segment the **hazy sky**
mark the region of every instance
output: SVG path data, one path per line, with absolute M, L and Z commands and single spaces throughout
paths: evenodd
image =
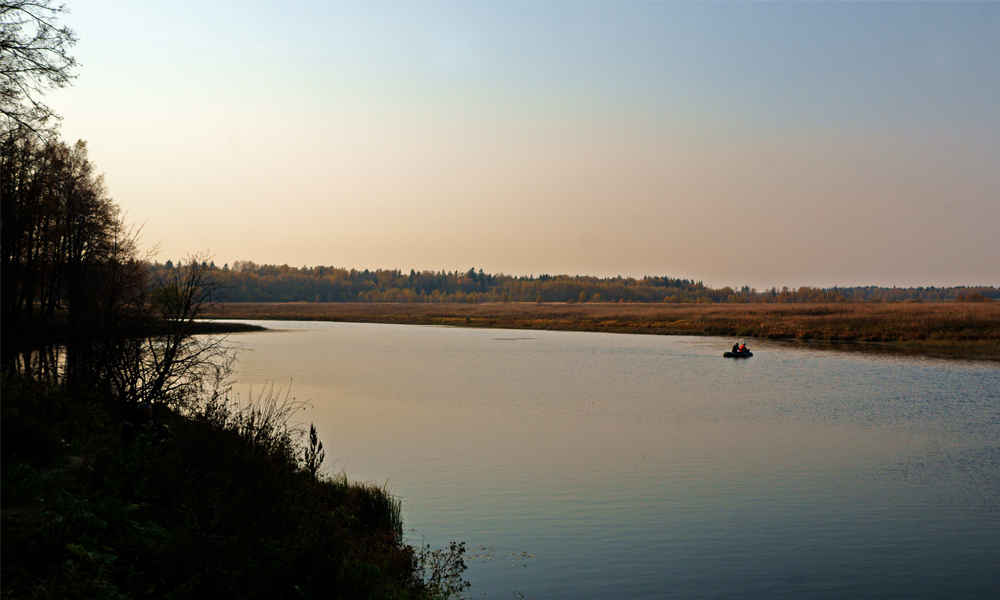
M 695 279 L 713 286 L 1000 285 L 1000 3 L 575 3 L 95 2 L 66 0 L 71 13 L 63 19 L 81 38 L 73 53 L 81 63 L 74 87 L 51 93 L 45 101 L 64 117 L 63 138 L 84 139 L 113 196 L 144 229 L 145 242 L 161 245 L 160 262 L 207 250 L 219 265 L 237 260 L 377 269 L 483 270 L 513 274 L 662 275 Z

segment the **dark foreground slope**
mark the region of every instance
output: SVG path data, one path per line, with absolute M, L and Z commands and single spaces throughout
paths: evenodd
M 243 408 L 215 399 L 184 417 L 171 411 L 156 415 L 170 435 L 141 435 L 128 446 L 121 442 L 122 424 L 105 410 L 100 399 L 10 374 L 3 378 L 2 450 L 3 466 L 2 581 L 4 598 L 440 598 L 462 588 L 462 545 L 435 552 L 412 547 L 404 540 L 399 501 L 383 487 L 348 482 L 345 477 L 314 477 L 317 447 L 298 444 L 294 431 L 287 429 L 287 406 L 266 396 Z

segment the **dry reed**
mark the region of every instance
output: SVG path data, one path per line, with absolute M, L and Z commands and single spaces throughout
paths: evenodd
M 279 320 L 302 320 L 441 325 L 522 329 L 568 330 L 669 335 L 711 335 L 747 338 L 891 343 L 938 349 L 955 348 L 1000 356 L 1000 303 L 746 304 L 528 303 L 456 304 L 355 303 L 226 303 L 205 316 L 211 318 Z

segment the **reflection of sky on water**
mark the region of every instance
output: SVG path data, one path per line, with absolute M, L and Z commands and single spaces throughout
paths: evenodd
M 990 575 L 1000 563 L 997 485 L 1000 472 L 1000 369 L 993 363 L 911 359 L 806 350 L 779 344 L 755 344 L 756 357 L 741 362 L 721 358 L 731 340 L 554 332 L 531 332 L 351 324 L 282 323 L 285 332 L 233 336 L 254 349 L 240 357 L 239 385 L 292 379 L 292 395 L 313 404 L 301 417 L 317 423 L 330 456 L 353 477 L 389 483 L 405 502 L 407 524 L 414 536 L 440 546 L 452 538 L 492 549 L 493 560 L 473 563 L 468 572 L 476 593 L 508 598 L 516 590 L 532 598 L 663 597 L 933 597 L 943 586 L 959 596 L 1000 591 Z
M 897 477 L 909 484 L 922 486 L 938 490 L 938 500 L 940 504 L 961 512 L 981 512 L 1000 513 L 1000 447 L 981 446 L 944 452 L 936 440 L 929 440 L 923 453 L 903 461 L 889 472 L 888 477 Z

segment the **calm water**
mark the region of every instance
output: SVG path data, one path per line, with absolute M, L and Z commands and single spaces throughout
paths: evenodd
M 555 599 L 622 598 L 1000 598 L 1000 365 L 985 363 L 865 356 L 754 343 L 754 359 L 722 359 L 733 340 L 719 339 L 328 323 L 261 323 L 283 330 L 231 336 L 247 347 L 239 359 L 236 390 L 244 397 L 271 382 L 312 405 L 300 417 L 318 424 L 331 470 L 389 485 L 403 499 L 410 542 L 444 546 L 451 538 L 481 549 L 468 571 L 473 597 Z

